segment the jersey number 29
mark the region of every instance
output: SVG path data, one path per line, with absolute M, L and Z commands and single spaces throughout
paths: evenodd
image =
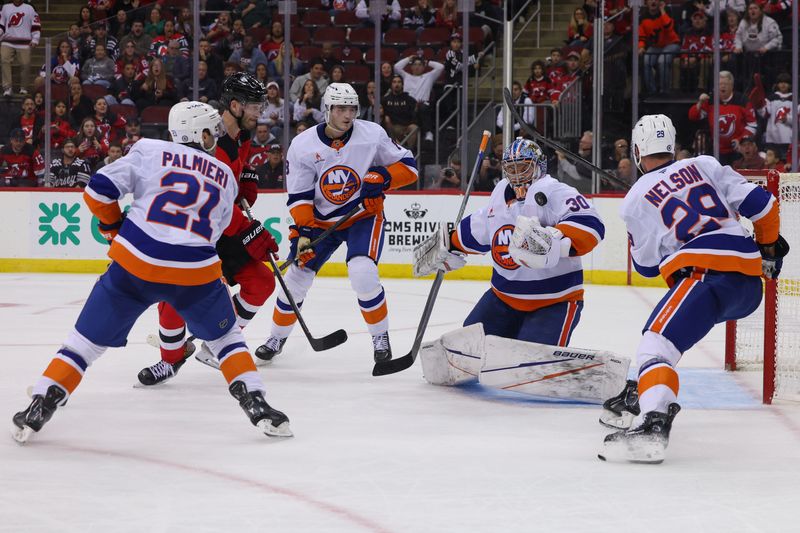
M 713 218 L 728 218 L 728 213 L 716 191 L 710 184 L 704 183 L 690 189 L 686 201 L 676 197 L 670 197 L 663 205 L 661 209 L 662 221 L 669 229 L 674 226 L 676 238 L 683 242 L 687 242 L 700 234 L 719 229 L 721 225 Z M 713 217 L 696 230 L 696 227 L 700 222 L 701 215 Z
M 197 204 L 201 189 L 198 179 L 189 174 L 177 172 L 170 172 L 161 179 L 161 187 L 170 187 L 183 184 L 187 188 L 183 191 L 172 189 L 162 192 L 155 197 L 148 212 L 147 220 L 181 229 L 189 227 L 189 215 L 181 210 L 193 207 Z M 208 198 L 197 212 L 198 220 L 191 220 L 190 231 L 199 235 L 210 241 L 212 234 L 210 219 L 210 213 L 218 204 L 220 200 L 220 189 L 204 180 L 202 190 L 209 194 Z M 165 210 L 168 205 L 178 207 L 172 212 Z

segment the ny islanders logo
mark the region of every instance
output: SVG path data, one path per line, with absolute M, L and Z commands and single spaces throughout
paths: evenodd
M 342 205 L 351 199 L 359 188 L 360 184 L 360 178 L 354 170 L 346 166 L 341 165 L 337 165 L 325 171 L 320 178 L 319 183 L 320 190 L 326 200 L 336 205 Z
M 514 225 L 506 224 L 499 228 L 495 233 L 492 239 L 491 253 L 494 263 L 507 270 L 514 270 L 519 268 L 519 265 L 513 261 L 508 251 L 509 246 L 514 229 Z

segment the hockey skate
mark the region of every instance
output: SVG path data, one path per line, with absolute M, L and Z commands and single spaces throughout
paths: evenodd
M 195 359 L 204 364 L 210 367 L 218 370 L 220 368 L 219 361 L 215 355 L 211 351 L 205 342 L 202 342 L 200 348 L 195 355 Z
M 378 335 L 372 336 L 372 340 L 374 349 L 374 359 L 375 363 L 385 362 L 391 360 L 392 356 L 391 348 L 390 346 L 388 332 L 386 332 Z
M 16 413 L 13 417 L 12 436 L 18 443 L 23 444 L 27 442 L 32 433 L 40 431 L 44 424 L 48 422 L 59 405 L 63 403 L 67 394 L 62 388 L 56 385 L 51 385 L 47 390 L 45 396 L 39 395 L 34 395 L 31 403 L 26 410 Z
M 662 463 L 664 459 L 672 423 L 681 407 L 676 403 L 671 403 L 667 409 L 667 413 L 652 411 L 644 414 L 638 426 L 625 430 L 610 434 L 605 437 L 602 451 L 598 454 L 598 458 L 604 461 L 627 461 L 635 463 L 656 464 Z
M 289 437 L 293 436 L 289 426 L 289 419 L 285 414 L 270 407 L 264 397 L 262 392 L 258 391 L 248 392 L 245 384 L 240 381 L 234 381 L 229 387 L 230 393 L 238 400 L 240 405 L 249 418 L 252 424 L 259 428 L 262 432 L 268 436 L 275 437 Z
M 145 368 L 140 371 L 137 376 L 140 383 L 144 386 L 152 386 L 162 384 L 176 375 L 178 371 L 185 363 L 188 359 L 196 350 L 195 346 L 192 342 L 186 341 L 184 349 L 184 355 L 182 359 L 175 363 L 171 363 L 161 360 L 155 364 Z
M 255 352 L 256 359 L 255 360 L 257 366 L 263 366 L 272 362 L 273 358 L 282 352 L 283 347 L 287 339 L 270 336 L 265 342 L 265 343 L 257 348 Z
M 640 414 L 640 409 L 638 401 L 638 383 L 633 380 L 628 380 L 623 391 L 619 394 L 607 400 L 603 404 L 603 409 L 599 421 L 602 425 L 614 429 L 626 429 L 630 428 L 633 422 L 634 418 Z

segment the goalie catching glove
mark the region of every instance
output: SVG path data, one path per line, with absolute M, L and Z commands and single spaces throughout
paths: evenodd
M 530 268 L 554 268 L 562 257 L 568 257 L 571 246 L 571 239 L 564 237 L 561 231 L 553 227 L 545 227 L 541 225 L 537 217 L 518 216 L 508 249 L 509 254 L 517 264 Z
M 422 277 L 437 271 L 442 270 L 446 272 L 453 271 L 465 266 L 466 262 L 462 253 L 452 250 L 450 233 L 444 226 L 440 226 L 439 230 L 424 241 L 415 246 L 413 253 L 413 273 L 414 277 Z

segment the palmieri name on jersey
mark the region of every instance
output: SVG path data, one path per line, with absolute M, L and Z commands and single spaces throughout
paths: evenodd
M 224 188 L 227 186 L 228 178 L 224 170 L 216 165 L 200 154 L 192 155 L 193 154 L 166 152 L 162 153 L 161 163 L 162 167 L 177 167 L 199 173 L 212 180 Z

